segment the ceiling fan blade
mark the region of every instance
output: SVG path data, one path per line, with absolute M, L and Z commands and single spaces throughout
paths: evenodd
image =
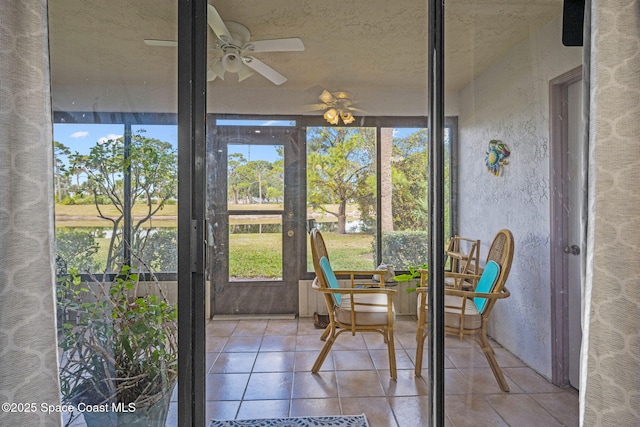
M 218 38 L 224 42 L 231 42 L 232 38 L 230 33 L 226 25 L 223 21 L 216 9 L 212 5 L 208 5 L 207 21 L 209 26 L 210 26 Z
M 314 85 L 316 86 L 312 86 L 304 90 L 304 93 L 310 96 L 316 97 L 317 92 L 320 91 L 324 90 L 324 88 L 323 87 L 319 85 Z
M 335 98 L 334 97 L 329 91 L 325 90 L 323 90 L 323 91 L 319 97 L 320 100 L 325 103 L 335 102 Z
M 329 106 L 323 103 L 322 103 L 317 104 L 304 105 L 301 107 L 301 111 L 306 112 L 317 111 L 321 111 L 326 109 L 330 107 Z
M 304 51 L 305 47 L 300 38 L 284 38 L 282 39 L 277 39 L 253 41 L 246 44 L 243 49 L 244 49 L 250 52 L 274 52 L 297 51 Z
M 172 47 L 177 47 L 177 41 L 165 40 L 148 39 L 144 39 L 144 43 L 150 46 Z
M 261 61 L 251 56 L 243 57 L 243 62 L 249 67 L 277 85 L 280 85 L 287 81 L 287 78 L 272 68 Z

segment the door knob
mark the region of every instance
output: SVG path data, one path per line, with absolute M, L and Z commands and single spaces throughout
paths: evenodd
M 565 247 L 564 250 L 565 253 L 569 253 L 573 255 L 579 255 L 581 251 L 580 252 L 580 247 L 577 245 L 573 245 L 569 247 Z

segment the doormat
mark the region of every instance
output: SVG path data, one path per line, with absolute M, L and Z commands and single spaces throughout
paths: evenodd
M 294 417 L 290 418 L 255 419 L 237 420 L 212 420 L 208 427 L 305 427 L 368 427 L 369 425 L 364 414 L 359 415 L 337 416 Z

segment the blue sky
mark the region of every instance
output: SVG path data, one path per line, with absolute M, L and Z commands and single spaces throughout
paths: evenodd
M 277 160 L 278 156 L 276 150 L 278 146 L 274 145 L 237 145 L 229 145 L 229 154 L 236 153 L 242 154 L 247 161 L 266 160 L 271 162 Z
M 117 138 L 124 134 L 124 124 L 65 124 L 55 123 L 54 128 L 54 140 L 59 142 L 70 148 L 71 152 L 87 153 L 98 141 Z M 229 153 L 240 153 L 248 160 L 264 160 L 273 161 L 277 159 L 277 154 L 273 145 L 265 146 L 251 145 L 233 145 L 229 147 Z M 154 138 L 171 143 L 177 150 L 177 125 L 137 125 L 132 127 L 134 134 L 141 129 L 145 130 L 144 136 Z M 291 126 L 290 122 L 237 121 L 232 121 L 228 124 L 225 120 L 224 124 L 249 125 L 280 125 Z M 397 137 L 404 137 L 419 130 L 414 128 L 397 128 L 393 135 Z
M 59 142 L 70 148 L 72 152 L 86 153 L 99 141 L 121 137 L 124 133 L 124 125 L 120 124 L 62 124 L 56 123 L 54 126 L 54 140 Z M 173 125 L 137 125 L 132 127 L 132 131 L 135 133 L 141 129 L 147 131 L 143 134 L 147 137 L 152 137 L 162 141 L 169 142 L 177 149 L 177 126 Z

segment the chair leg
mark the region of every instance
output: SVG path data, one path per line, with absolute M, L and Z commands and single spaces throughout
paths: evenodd
M 415 366 L 415 376 L 421 377 L 422 375 L 423 354 L 424 350 L 424 344 L 426 336 L 423 334 L 419 334 L 422 335 L 417 338 L 417 342 Z
M 336 336 L 333 332 L 325 343 L 313 366 L 311 370 L 312 373 L 317 373 L 320 369 L 326 358 L 336 338 Z
M 419 313 L 418 324 L 416 334 L 416 340 L 417 344 L 415 362 L 415 376 L 422 377 L 423 352 L 424 348 L 424 344 L 426 336 L 425 330 L 426 326 L 424 317 L 425 313 Z
M 387 329 L 387 334 L 385 334 L 385 339 L 387 339 L 388 353 L 390 368 L 390 375 L 393 380 L 397 380 L 397 372 L 396 365 L 395 350 L 393 329 L 392 327 Z M 388 339 L 386 338 L 388 334 Z
M 510 391 L 509 387 L 497 362 L 495 358 L 495 353 L 490 345 L 485 333 L 480 333 L 480 340 L 482 349 L 496 379 L 500 387 L 505 393 Z
M 320 338 L 324 342 L 331 332 L 331 325 L 328 325 L 323 332 Z

